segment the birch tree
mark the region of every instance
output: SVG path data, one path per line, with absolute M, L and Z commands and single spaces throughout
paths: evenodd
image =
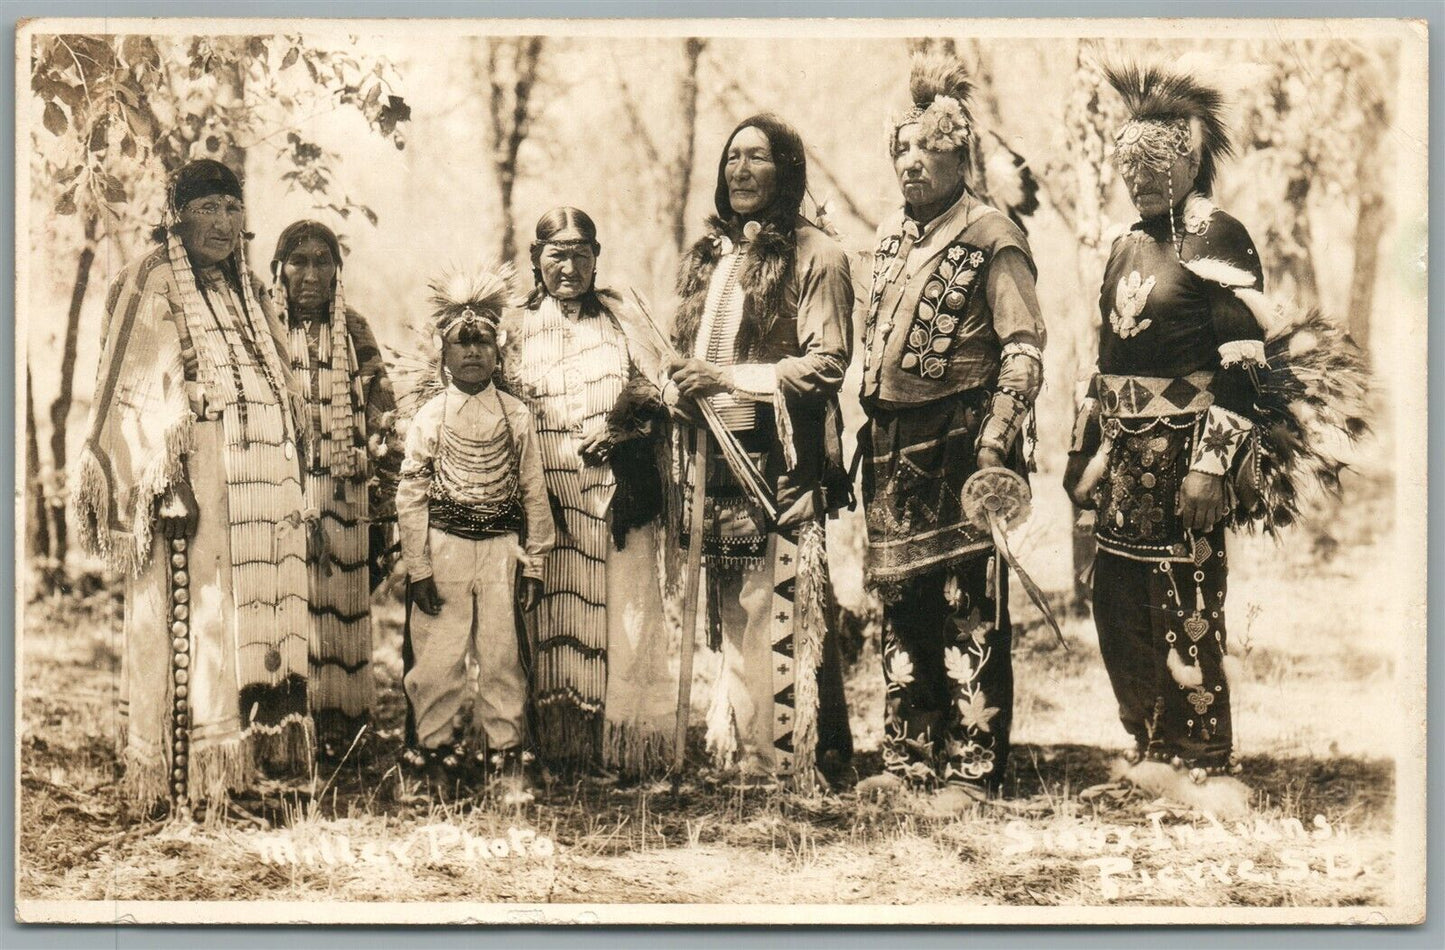
M 212 156 L 243 170 L 248 153 L 257 148 L 289 168 L 282 180 L 344 217 L 359 211 L 375 224 L 375 213 L 334 189 L 333 168 L 339 157 L 306 139 L 295 126 L 298 119 L 327 107 L 358 110 L 373 130 L 404 147 L 401 124 L 409 118 L 410 107 L 394 92 L 392 67 L 383 59 L 354 55 L 347 48 L 321 49 L 295 36 L 159 37 L 128 35 L 37 35 L 31 53 L 31 87 L 42 114 L 33 139 L 32 176 L 34 190 L 57 216 L 75 221 L 76 255 L 61 347 L 58 392 L 49 407 L 49 478 L 41 467 L 40 480 L 47 487 L 43 523 L 35 528 L 46 537 L 44 549 L 53 567 L 47 587 L 62 584 L 68 545 L 64 477 L 81 318 L 100 244 L 110 240 L 124 258 L 137 253 L 151 227 L 161 219 L 167 176 L 189 159 Z M 33 412 L 33 398 L 27 391 L 27 411 Z

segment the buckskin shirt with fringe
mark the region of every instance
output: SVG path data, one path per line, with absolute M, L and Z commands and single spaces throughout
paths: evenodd
M 840 420 L 836 398 L 850 356 L 852 292 L 846 255 L 826 234 L 800 218 L 786 235 L 768 224 L 746 242 L 716 218 L 682 261 L 674 339 L 679 352 L 730 363 L 738 386 L 733 395 L 752 404 L 750 413 L 724 416 L 776 492 L 780 523 L 772 526 L 753 514 L 753 532 L 720 527 L 749 508 L 721 458 L 713 457 L 707 477 L 703 553 L 709 579 L 707 598 L 712 642 L 721 646 L 722 664 L 708 716 L 707 742 L 716 762 L 750 771 L 792 774 L 803 786 L 815 780 L 817 758 L 830 750 L 846 760 L 852 754 L 835 634 L 826 622 L 831 594 L 825 547 L 824 517 L 849 502 L 851 487 L 841 461 Z M 695 474 L 680 462 L 683 483 L 696 482 Z M 687 431 L 679 441 L 680 456 L 689 457 Z M 740 296 L 741 315 L 728 313 Z
M 168 796 L 180 807 L 201 799 L 219 799 L 248 783 L 256 759 L 297 759 L 310 748 L 307 694 L 306 526 L 293 422 L 296 393 L 278 328 L 258 303 L 240 251 L 229 261 L 241 283 L 239 292 L 218 266 L 201 272 L 204 296 L 179 237 L 122 272 L 109 291 L 97 396 L 78 468 L 74 501 L 82 544 L 126 575 L 125 650 L 122 701 L 126 722 L 126 789 L 139 802 Z M 189 481 L 199 508 L 198 531 L 187 542 L 169 542 L 155 536 L 155 509 L 181 480 Z
M 583 765 L 597 761 L 635 775 L 669 762 L 677 681 L 676 635 L 664 614 L 656 519 L 618 534 L 613 503 L 620 488 L 612 464 L 586 465 L 578 452 L 586 437 L 605 431 L 629 384 L 656 370 L 647 350 L 629 338 L 615 312 L 621 301 L 608 294 L 612 307 L 594 315 L 568 314 L 554 297 L 544 296 L 536 308 L 513 313 L 508 322 L 508 351 L 504 360 L 508 386 L 529 406 L 535 416 L 548 490 L 559 525 L 558 542 L 544 562 L 544 594 L 535 612 L 534 696 L 539 751 L 549 762 Z

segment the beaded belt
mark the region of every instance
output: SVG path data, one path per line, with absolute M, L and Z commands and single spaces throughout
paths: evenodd
M 429 525 L 450 534 L 471 540 L 478 540 L 505 534 L 522 532 L 523 514 L 519 501 L 515 497 L 500 506 L 489 506 L 485 509 L 460 504 L 445 498 L 432 498 L 429 505 Z
M 1156 377 L 1100 374 L 1096 377 L 1099 405 L 1104 415 L 1122 418 L 1149 418 L 1203 412 L 1213 404 L 1213 394 L 1208 390 L 1214 378 L 1214 371 L 1204 370 L 1180 377 Z

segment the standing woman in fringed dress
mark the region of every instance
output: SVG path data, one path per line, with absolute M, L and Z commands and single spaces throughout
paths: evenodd
M 311 709 L 318 733 L 318 755 L 331 761 L 345 754 L 366 724 L 373 701 L 370 593 L 384 575 L 383 564 L 395 526 L 394 497 L 402 452 L 394 429 L 395 399 L 379 347 L 365 319 L 344 303 L 340 244 L 334 232 L 318 221 L 302 220 L 289 225 L 280 235 L 271 264 L 274 300 L 286 319 L 292 367 L 304 393 L 307 409 L 298 423 L 310 433 L 303 464 L 308 509 L 318 512 L 309 567 Z
M 242 188 L 235 173 L 217 161 L 187 163 L 171 180 L 159 247 L 121 272 L 107 295 L 102 354 L 92 415 L 73 485 L 81 543 L 126 575 L 122 709 L 125 725 L 125 787 L 129 797 L 146 809 L 163 796 L 182 817 L 199 801 L 217 802 L 251 782 L 256 763 L 301 762 L 310 750 L 308 703 L 307 530 L 294 422 L 299 394 L 289 370 L 283 331 L 264 309 L 246 264 Z
M 539 752 L 550 766 L 567 770 L 602 767 L 636 775 L 668 762 L 677 688 L 676 635 L 663 614 L 663 566 L 658 559 L 657 532 L 663 522 L 666 416 L 655 381 L 659 362 L 637 320 L 645 319 L 617 293 L 596 289 L 597 231 L 594 222 L 581 210 L 563 207 L 548 212 L 538 222 L 531 252 L 536 285 L 523 310 L 510 315 L 504 369 L 507 385 L 534 412 L 559 542 L 546 559 L 543 597 L 532 617 L 536 636 L 533 696 Z

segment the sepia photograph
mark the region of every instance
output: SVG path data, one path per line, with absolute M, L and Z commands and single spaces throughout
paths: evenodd
M 1419 924 L 1426 908 L 1427 28 L 1423 21 L 1376 19 L 555 20 L 49 19 L 22 20 L 16 38 L 15 902 L 25 923 Z

